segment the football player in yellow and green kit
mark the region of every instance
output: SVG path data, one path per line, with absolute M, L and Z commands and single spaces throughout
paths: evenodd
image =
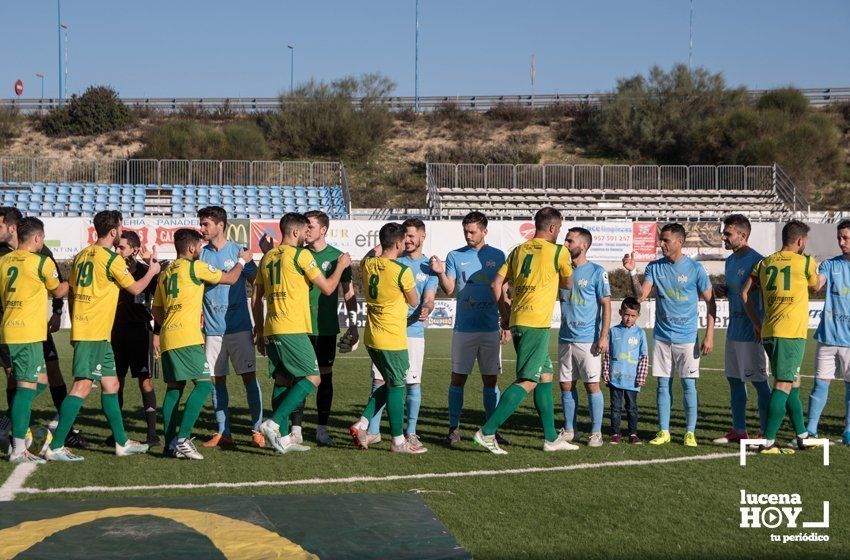
M 61 298 L 67 293 L 68 283 L 60 282 L 58 271 L 53 261 L 44 255 L 38 255 L 44 244 L 44 224 L 38 218 L 28 217 L 20 220 L 17 226 L 18 248 L 0 259 L 0 301 L 5 312 L 0 327 L 0 340 L 9 354 L 12 372 L 17 382 L 17 387 L 11 408 L 11 416 L 13 444 L 9 457 L 11 463 L 44 463 L 42 459 L 28 451 L 25 440 L 30 421 L 32 401 L 46 388 L 48 382 L 42 343 L 46 340 L 47 328 L 47 293 L 56 298 Z
M 766 444 L 760 448 L 760 453 L 769 454 L 793 453 L 793 449 L 781 448 L 775 445 L 776 435 L 787 412 L 792 422 L 797 438 L 798 447 L 803 448 L 808 434 L 804 422 L 802 404 L 799 397 L 800 373 L 807 338 L 809 290 L 818 285 L 817 263 L 814 258 L 803 254 L 807 244 L 809 227 L 800 221 L 792 220 L 785 225 L 782 231 L 783 249 L 759 261 L 742 289 L 742 296 L 747 314 L 752 321 L 756 338 L 761 340 L 770 363 L 770 367 L 775 377 L 764 436 Z M 750 296 L 754 289 L 760 289 L 764 306 L 764 320 L 761 319 Z
M 418 454 L 426 452 L 424 447 L 412 444 L 404 437 L 405 389 L 409 361 L 407 341 L 407 324 L 408 306 L 418 307 L 419 299 L 413 272 L 395 259 L 403 254 L 406 229 L 402 224 L 388 223 L 379 230 L 380 252 L 376 249 L 361 261 L 360 265 L 367 305 L 367 318 L 364 342 L 374 366 L 383 378 L 384 384 L 374 390 L 358 422 L 348 428 L 355 444 L 362 449 L 367 449 L 371 438 L 367 430 L 370 421 L 378 410 L 386 404 L 392 438 L 391 452 Z
M 202 409 L 212 390 L 212 372 L 207 362 L 200 322 L 206 285 L 232 285 L 239 279 L 243 269 L 252 254 L 245 250 L 240 251 L 238 262 L 225 274 L 212 265 L 199 260 L 205 243 L 200 232 L 183 227 L 174 233 L 174 242 L 177 258 L 164 269 L 158 281 L 153 303 L 152 312 L 156 324 L 160 325 L 160 346 L 163 377 L 168 387 L 163 403 L 163 428 L 166 445 L 164 456 L 199 460 L 204 458 L 196 449 L 190 436 Z M 185 404 L 182 413 L 176 412 L 187 380 L 194 382 L 194 387 Z
M 325 278 L 310 251 L 303 247 L 309 222 L 307 217 L 298 213 L 287 213 L 280 219 L 281 244 L 267 252 L 261 261 L 255 283 L 253 298 L 253 311 L 257 349 L 269 357 L 270 373 L 274 379 L 272 400 L 273 412 L 269 419 L 260 425 L 260 430 L 276 451 L 282 454 L 292 451 L 306 451 L 310 448 L 292 441 L 289 428 L 289 417 L 320 384 L 320 373 L 315 351 L 309 337 L 313 332 L 310 303 L 310 286 L 315 285 L 326 297 L 336 293 L 342 275 L 352 262 L 348 253 L 339 254 L 334 271 Z M 264 298 L 268 309 L 266 315 L 263 304 Z
M 94 381 L 100 381 L 102 389 L 101 403 L 114 437 L 116 456 L 146 453 L 148 446 L 129 439 L 125 431 L 117 394 L 120 386 L 110 341 L 112 328 L 120 289 L 124 289 L 135 295 L 142 293 L 160 269 L 154 250 L 147 274 L 139 280 L 135 280 L 121 257 L 113 251 L 122 233 L 122 217 L 120 212 L 108 210 L 97 213 L 93 219 L 97 241 L 76 255 L 71 268 L 69 308 L 72 320 L 71 339 L 74 350 L 72 369 L 75 380 L 71 391 L 62 403 L 59 422 L 51 441 L 43 450 L 44 458 L 50 461 L 78 461 L 84 458 L 74 455 L 64 447 L 66 437 Z
M 551 207 L 544 207 L 534 215 L 535 233 L 533 238 L 513 249 L 491 284 L 494 299 L 499 300 L 501 329 L 510 328 L 517 356 L 516 369 L 517 380 L 503 393 L 496 408 L 482 427 L 474 435 L 474 442 L 495 454 L 507 454 L 497 443 L 495 436 L 498 429 L 514 412 L 528 393 L 534 392 L 534 402 L 544 430 L 544 451 L 575 450 L 579 448 L 568 441 L 571 434 L 556 432 L 554 421 L 554 406 L 551 385 L 554 371 L 549 352 L 549 344 L 552 316 L 559 289 L 572 289 L 572 270 L 569 251 L 555 243 L 562 226 L 562 217 L 559 211 Z M 505 299 L 505 283 L 512 285 L 514 295 L 510 304 Z

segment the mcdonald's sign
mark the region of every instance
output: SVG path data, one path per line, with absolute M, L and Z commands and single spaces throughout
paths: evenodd
M 244 247 L 250 245 L 250 221 L 247 219 L 229 219 L 225 233 L 227 239 L 236 243 Z

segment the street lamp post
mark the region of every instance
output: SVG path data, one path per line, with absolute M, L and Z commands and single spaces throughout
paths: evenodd
M 68 85 L 69 65 L 68 60 L 69 56 L 68 49 L 68 44 L 69 26 L 65 24 L 60 24 L 60 28 L 64 31 L 64 70 L 63 93 L 64 97 L 64 92 Z
M 287 47 L 290 51 L 290 88 L 289 92 L 291 98 L 294 90 L 294 45 L 290 44 L 287 44 Z
M 40 96 L 41 103 L 43 103 L 44 95 L 44 74 L 40 73 L 36 73 L 35 76 L 40 79 L 41 85 L 41 98 Z
M 419 90 L 419 44 L 420 40 L 419 29 L 419 0 L 415 0 L 415 5 L 416 10 L 415 19 L 415 112 L 419 113 L 420 109 Z
M 693 19 L 694 11 L 693 0 L 690 0 L 690 8 L 689 31 L 689 49 L 688 68 L 690 73 L 692 67 L 693 41 Z
M 57 29 L 58 51 L 59 82 L 59 105 L 62 106 L 63 96 L 62 67 L 62 47 L 61 14 L 61 0 L 57 0 Z

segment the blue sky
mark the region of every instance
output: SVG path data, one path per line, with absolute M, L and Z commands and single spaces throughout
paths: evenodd
M 124 97 L 267 97 L 289 88 L 289 54 L 285 44 L 295 44 L 295 80 L 332 79 L 349 74 L 379 71 L 397 82 L 397 95 L 414 94 L 414 0 L 330 0 L 296 1 L 150 0 L 62 0 L 63 22 L 69 25 L 69 93 L 78 92 L 90 84 L 110 84 Z M 420 95 L 512 94 L 530 92 L 529 66 L 532 53 L 537 57 L 536 89 L 538 93 L 604 91 L 613 88 L 617 78 L 643 72 L 655 63 L 667 68 L 688 58 L 688 0 L 524 0 L 421 0 Z M 724 73 L 730 83 L 762 88 L 792 84 L 801 87 L 850 86 L 850 0 L 695 0 L 694 63 Z M 57 95 L 57 65 L 56 0 L 0 0 L 0 97 L 12 97 L 14 80 L 24 79 L 26 97 L 40 96 L 37 72 L 45 73 L 45 96 Z

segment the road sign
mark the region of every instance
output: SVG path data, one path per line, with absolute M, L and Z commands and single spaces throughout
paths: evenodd
M 21 96 L 23 92 L 23 83 L 20 79 L 16 81 L 14 86 L 15 92 L 17 96 Z

